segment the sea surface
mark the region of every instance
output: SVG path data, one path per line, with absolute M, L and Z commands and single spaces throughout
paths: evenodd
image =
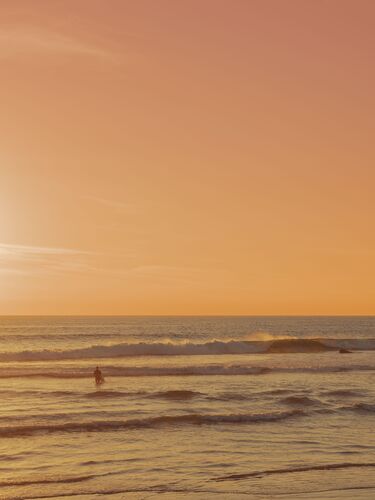
M 0 317 L 0 496 L 1 500 L 46 498 L 173 499 L 234 499 L 238 498 L 271 499 L 375 499 L 375 317 Z M 95 387 L 93 372 L 98 364 L 106 380 L 102 386 Z

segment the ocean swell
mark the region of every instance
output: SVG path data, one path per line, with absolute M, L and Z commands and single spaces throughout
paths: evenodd
M 86 394 L 86 397 L 96 399 L 118 398 L 121 397 L 136 397 L 140 396 L 149 399 L 156 399 L 179 400 L 188 400 L 200 396 L 204 396 L 200 392 L 188 390 L 171 390 L 163 391 L 152 393 L 148 393 L 144 391 L 132 392 L 102 390 L 97 391 Z
M 375 350 L 375 339 L 277 339 L 262 341 L 235 340 L 223 341 L 212 341 L 204 343 L 173 343 L 169 342 L 149 343 L 144 342 L 136 343 L 123 343 L 112 345 L 93 345 L 85 348 L 65 350 L 43 350 L 37 351 L 30 350 L 15 352 L 0 352 L 0 362 L 29 361 L 47 361 L 128 357 L 153 356 L 185 356 L 208 355 L 237 355 L 263 353 L 314 353 L 344 349 L 357 350 Z
M 295 395 L 293 396 L 289 396 L 281 400 L 281 403 L 289 405 L 298 406 L 309 406 L 314 405 L 320 403 L 318 402 L 313 399 L 306 396 L 303 396 Z
M 283 420 L 293 417 L 306 415 L 303 411 L 298 409 L 290 411 L 253 414 L 241 414 L 215 415 L 201 414 L 169 415 L 136 419 L 124 420 L 114 420 L 78 422 L 69 422 L 58 424 L 43 424 L 8 426 L 0 427 L 0 437 L 8 437 L 31 436 L 36 434 L 53 433 L 96 432 L 110 432 L 131 429 L 155 428 L 163 426 L 202 425 L 229 424 L 246 424 L 272 422 Z

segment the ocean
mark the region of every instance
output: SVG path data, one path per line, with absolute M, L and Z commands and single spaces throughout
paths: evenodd
M 370 499 L 375 498 L 375 317 L 201 317 L 0 317 L 0 496 L 1 500 L 46 498 L 173 499 L 234 499 L 238 498 L 271 499 Z M 97 388 L 92 373 L 98 365 L 106 382 Z

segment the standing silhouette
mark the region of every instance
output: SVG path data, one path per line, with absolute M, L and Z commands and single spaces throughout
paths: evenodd
M 98 366 L 97 366 L 94 372 L 95 381 L 96 385 L 102 385 L 100 384 L 104 383 L 104 378 L 101 371 Z

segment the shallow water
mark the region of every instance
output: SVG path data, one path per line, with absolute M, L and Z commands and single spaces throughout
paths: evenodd
M 90 318 L 1 318 L 0 323 L 0 391 L 2 402 L 0 414 L 0 499 L 57 497 L 69 495 L 90 498 L 100 491 L 105 498 L 151 498 L 162 494 L 167 498 L 280 498 L 374 498 L 375 440 L 373 433 L 375 418 L 375 318 Z M 97 389 L 93 383 L 92 372 L 98 363 L 106 378 L 106 383 Z M 334 348 L 315 353 L 308 339 L 318 339 L 321 345 Z M 269 347 L 281 339 L 284 353 L 271 353 Z M 344 345 L 356 350 L 350 354 L 339 354 L 337 349 Z M 286 343 L 288 339 L 305 339 L 294 352 L 296 345 Z M 184 346 L 175 356 L 169 353 L 175 346 Z

